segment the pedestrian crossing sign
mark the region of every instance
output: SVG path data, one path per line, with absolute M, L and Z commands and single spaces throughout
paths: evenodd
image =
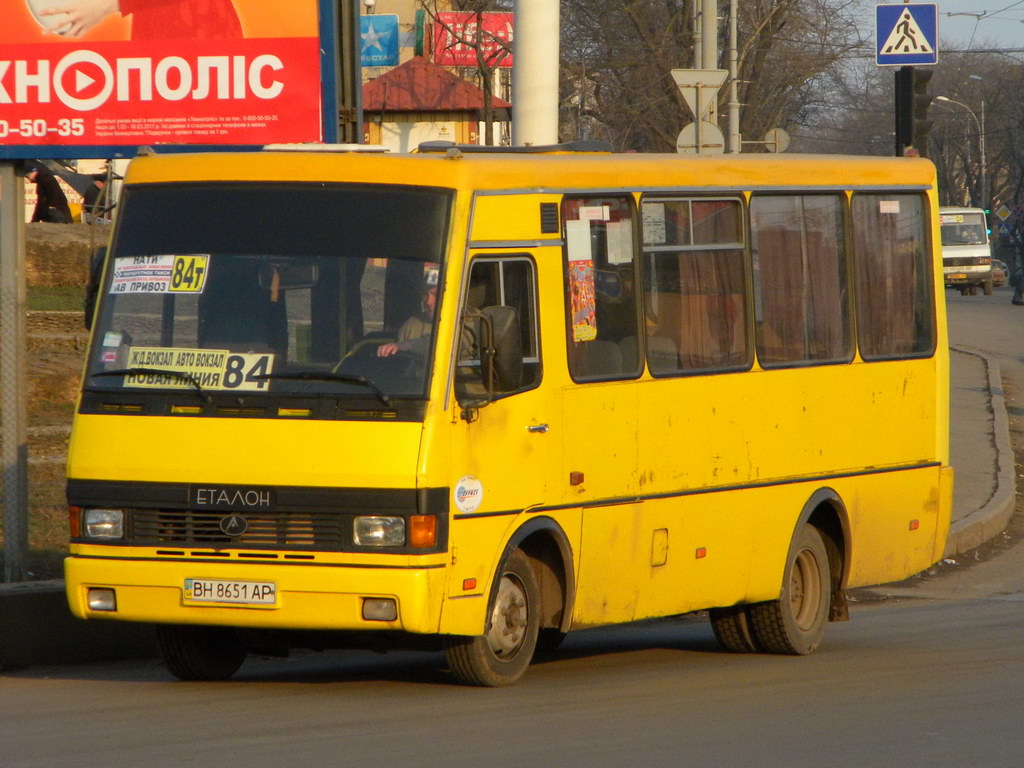
M 936 3 L 918 3 L 914 4 L 892 4 L 876 6 L 876 65 L 883 66 L 935 65 L 938 58 L 938 12 Z

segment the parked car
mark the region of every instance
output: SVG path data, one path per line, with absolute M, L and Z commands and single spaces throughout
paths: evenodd
M 1009 269 L 1007 264 L 1001 260 L 993 259 L 991 263 L 992 285 L 996 287 L 1004 285 L 1007 281 L 1009 276 Z

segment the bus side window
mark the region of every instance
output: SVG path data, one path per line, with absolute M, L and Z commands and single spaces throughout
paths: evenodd
M 536 274 L 533 261 L 526 255 L 476 258 L 471 265 L 463 316 L 472 315 L 489 306 L 506 306 L 515 309 L 518 316 L 523 356 L 523 375 L 519 390 L 532 388 L 540 382 L 542 372 L 539 345 Z M 460 339 L 456 379 L 462 392 L 469 395 L 482 394 L 476 391 L 481 385 L 477 324 L 470 319 Z
M 744 261 L 743 211 L 740 199 L 645 197 L 642 203 L 644 255 L 642 264 L 645 320 L 649 369 L 654 376 L 749 368 L 751 353 L 747 329 L 746 284 Z
M 866 360 L 891 359 L 912 356 L 928 356 L 934 352 L 936 338 L 929 240 L 924 195 L 909 193 L 855 193 L 852 199 L 853 248 L 857 294 L 858 341 L 862 358 Z
M 756 194 L 751 198 L 750 209 L 757 349 L 760 365 L 767 367 L 813 362 L 849 361 L 853 357 L 847 296 L 843 201 L 840 195 L 780 195 Z
M 639 316 L 635 286 L 634 212 L 631 198 L 566 198 L 563 204 L 566 246 L 566 276 L 568 287 L 568 345 L 570 374 L 577 380 L 636 378 L 640 373 Z

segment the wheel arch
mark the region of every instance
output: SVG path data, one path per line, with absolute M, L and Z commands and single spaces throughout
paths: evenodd
M 531 519 L 518 528 L 509 539 L 498 567 L 499 574 L 504 567 L 513 549 L 520 549 L 529 557 L 533 565 L 541 596 L 541 628 L 556 628 L 565 633 L 570 627 L 575 590 L 573 555 L 569 540 L 561 526 L 551 517 L 539 516 Z M 497 588 L 495 580 L 489 602 L 493 604 L 494 592 Z
M 845 621 L 849 619 L 846 589 L 850 566 L 852 544 L 848 511 L 840 495 L 831 487 L 822 487 L 815 491 L 805 503 L 793 531 L 786 561 L 794 556 L 801 529 L 809 523 L 821 532 L 828 550 L 831 575 L 831 596 L 830 621 Z

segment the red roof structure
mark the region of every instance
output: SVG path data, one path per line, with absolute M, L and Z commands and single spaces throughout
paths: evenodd
M 375 112 L 427 112 L 478 111 L 484 108 L 484 95 L 481 89 L 463 80 L 422 57 L 415 57 L 365 84 L 362 91 L 363 110 Z M 512 104 L 496 97 L 491 97 L 494 110 L 507 110 Z

